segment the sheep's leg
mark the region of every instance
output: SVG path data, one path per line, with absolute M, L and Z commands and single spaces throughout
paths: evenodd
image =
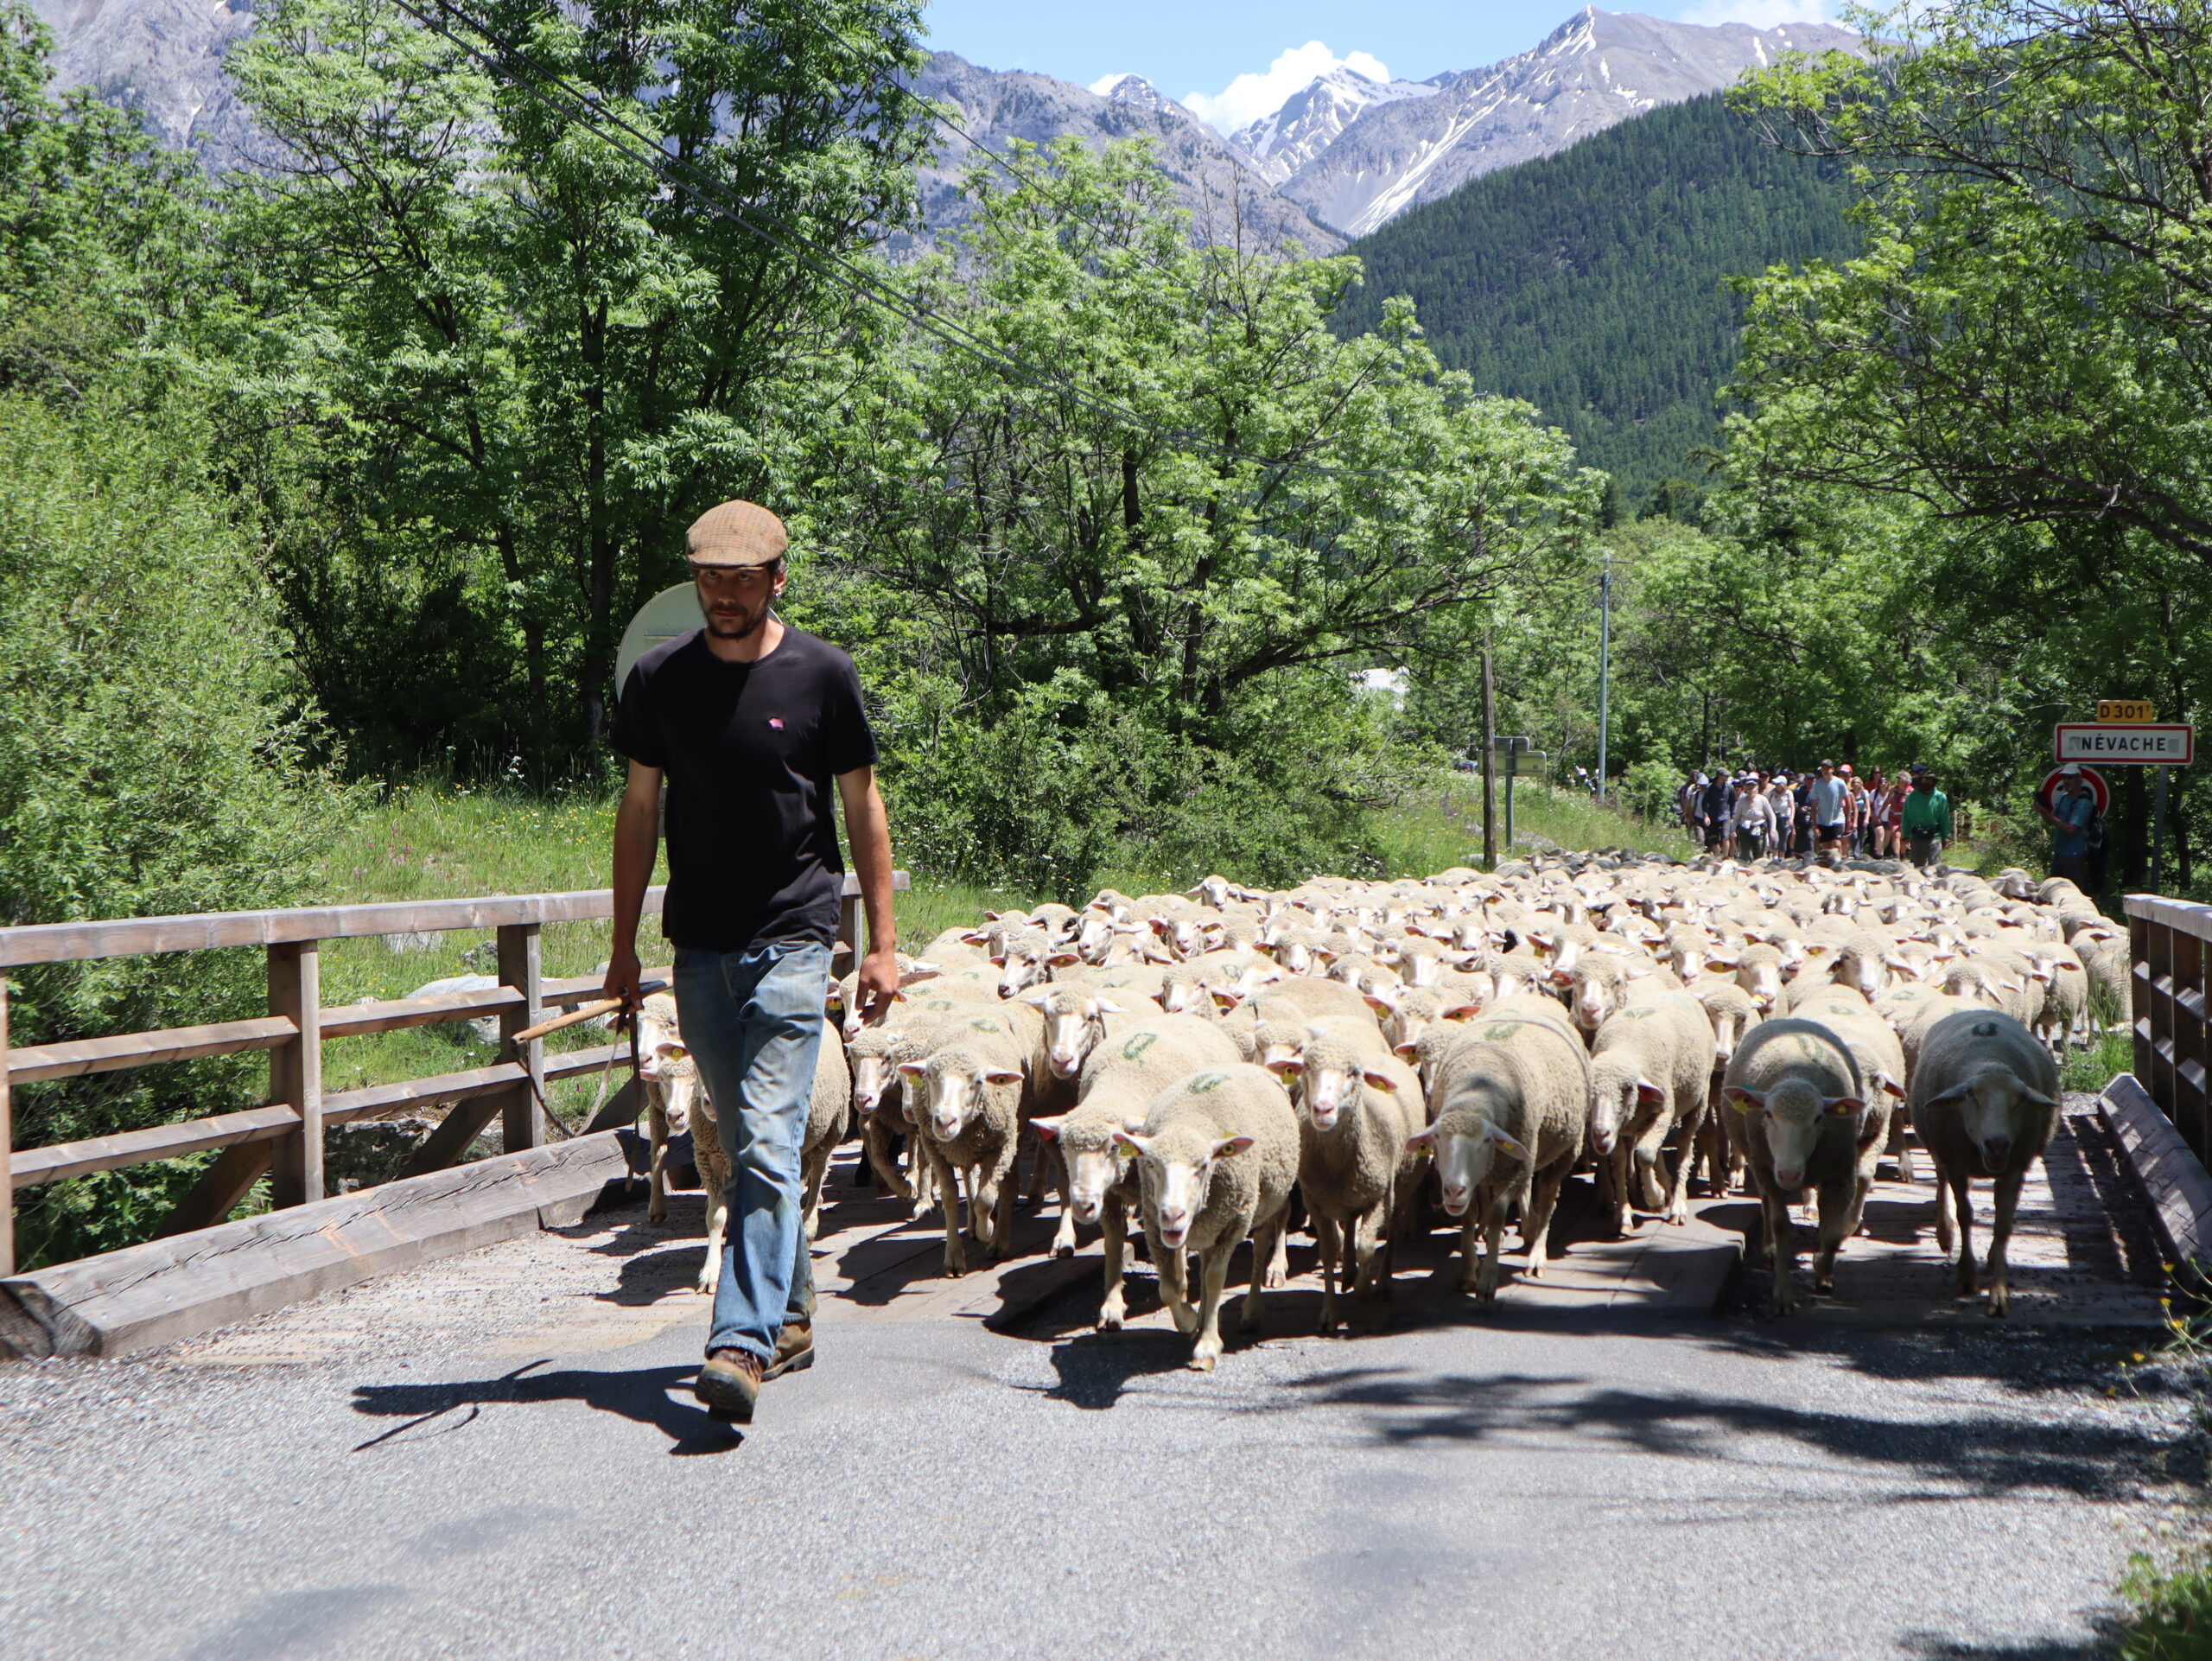
M 1916 1180 L 1912 1151 L 1907 1141 L 1907 1114 L 1900 1107 L 1892 1110 L 1886 1150 L 1895 1160 L 1900 1181 L 1910 1184 Z
M 810 1242 L 817 1238 L 822 1192 L 833 1151 L 832 1145 L 825 1143 L 802 1159 L 802 1175 L 804 1195 L 804 1224 L 806 1238 Z
M 870 1113 L 862 1117 L 861 1135 L 867 1161 L 884 1192 L 909 1201 L 914 1198 L 913 1188 L 899 1168 L 894 1150 L 890 1145 L 892 1132 Z
M 1501 1242 L 1510 1205 L 1521 1197 L 1528 1178 L 1524 1167 L 1510 1186 L 1503 1187 L 1491 1200 L 1485 1222 L 1484 1256 L 1477 1289 L 1478 1301 L 1487 1306 L 1495 1302 L 1502 1273 Z
M 665 1111 L 658 1090 L 648 1090 L 651 1149 L 649 1182 L 648 1222 L 657 1226 L 664 1223 L 667 1212 L 667 1194 L 664 1168 L 670 1129 Z
M 1071 1206 L 1064 1201 L 1051 1250 L 1051 1255 L 1056 1258 L 1067 1258 L 1074 1254 L 1077 1242 L 1077 1231 Z
M 1273 1231 L 1273 1244 L 1268 1257 L 1262 1283 L 1268 1289 L 1279 1289 L 1287 1282 L 1287 1244 L 1290 1231 L 1287 1210 Z
M 1121 1201 L 1109 1193 L 1102 1206 L 1101 1220 L 1103 1236 L 1104 1295 L 1096 1327 L 1102 1332 L 1121 1330 L 1126 1317 L 1124 1273 L 1126 1212 Z
M 1781 1190 L 1769 1183 L 1761 1185 L 1761 1199 L 1765 1224 L 1766 1244 L 1772 1268 L 1772 1308 L 1777 1314 L 1789 1314 L 1795 1310 L 1795 1297 L 1792 1279 L 1795 1256 L 1794 1222 L 1789 1212 L 1788 1198 Z
M 1198 1334 L 1191 1365 L 1198 1371 L 1211 1371 L 1224 1347 L 1219 1331 L 1219 1306 L 1235 1245 L 1224 1239 L 1200 1256 L 1201 1302 L 1197 1319 Z
M 1718 1110 L 1708 1106 L 1701 1138 L 1705 1177 L 1708 1194 L 1716 1197 L 1725 1196 L 1732 1193 L 1733 1153 Z
M 2024 1169 L 2003 1173 L 1997 1180 L 1990 1248 L 1987 1259 L 1988 1294 L 1987 1314 L 1993 1318 L 2004 1318 L 2009 1314 L 2009 1289 L 2007 1268 L 2007 1247 L 2025 1174 Z
M 1014 1255 L 1014 1213 L 1018 1174 L 1014 1163 L 1014 1145 L 1011 1142 L 987 1181 L 987 1192 L 978 1195 L 978 1204 L 993 1212 L 991 1257 L 1002 1262 Z
M 1056 1154 L 1054 1144 L 1033 1132 L 1025 1119 L 1022 1123 L 1022 1132 L 1033 1147 L 1033 1155 L 1023 1204 L 1033 1207 L 1042 1204 L 1047 1184 L 1054 1176 L 1053 1168 Z M 1063 1181 L 1058 1187 L 1065 1202 L 1065 1186 Z M 1019 1156 L 1017 1153 L 1014 1168 L 1019 1172 Z
M 922 1150 L 927 1174 L 935 1190 L 944 1197 L 942 1210 L 945 1238 L 944 1272 L 946 1276 L 964 1276 L 966 1266 L 965 1243 L 962 1233 L 957 1180 L 948 1161 L 918 1133 L 912 1141 L 914 1147 Z
M 1323 1336 L 1332 1332 L 1335 1323 L 1336 1288 L 1338 1261 L 1344 1249 L 1341 1231 L 1332 1218 L 1316 1214 L 1313 1222 L 1319 1251 L 1323 1291 L 1317 1330 Z
M 1625 1237 L 1633 1228 L 1630 1181 L 1632 1174 L 1633 1149 L 1624 1132 L 1617 1141 L 1609 1161 L 1611 1175 L 1615 1234 Z
M 1939 1250 L 1947 1263 L 1951 1262 L 1956 1248 L 1956 1233 L 1954 1212 L 1954 1193 L 1947 1170 L 1941 1161 L 1932 1160 L 1937 1197 L 1936 1227 Z
M 1197 1329 L 1197 1316 L 1187 1298 L 1187 1252 L 1183 1247 L 1167 1248 L 1158 1238 L 1155 1231 L 1147 1225 L 1146 1232 L 1158 1276 L 1161 1295 L 1178 1331 L 1188 1336 Z
M 1559 1194 L 1574 1161 L 1571 1155 L 1555 1161 L 1535 1177 L 1533 1187 L 1528 1243 L 1528 1273 L 1531 1279 L 1541 1278 L 1548 1257 L 1548 1233 Z
M 1480 1259 L 1478 1245 L 1478 1234 L 1488 1210 L 1488 1201 L 1471 1202 L 1462 1225 L 1460 1246 L 1462 1265 L 1459 1285 L 1462 1292 L 1473 1292 L 1478 1287 Z
M 1959 1253 L 1957 1265 L 1957 1283 L 1961 1294 L 1974 1295 L 1979 1290 L 1979 1279 L 1972 1244 L 1972 1218 L 1970 1179 L 1963 1170 L 1952 1174 L 1950 1178 L 1957 1215 Z
M 1386 1198 L 1354 1221 L 1353 1243 L 1357 1267 L 1356 1297 L 1371 1301 L 1378 1298 L 1379 1270 L 1385 1246 L 1389 1202 Z
M 727 1178 L 727 1171 L 712 1168 L 721 1163 L 718 1160 L 701 1167 L 706 1214 L 706 1250 L 696 1285 L 697 1291 L 712 1295 L 717 1288 L 728 1225 L 728 1182 L 715 1181 L 717 1174 Z
M 1817 1191 L 1820 1228 L 1819 1244 L 1815 1267 L 1815 1292 L 1833 1295 L 1834 1262 L 1842 1243 L 1854 1232 L 1866 1187 L 1853 1173 L 1841 1181 L 1822 1184 Z
M 1254 1231 L 1250 1279 L 1240 1308 L 1240 1327 L 1246 1332 L 1257 1331 L 1261 1324 L 1260 1294 L 1265 1281 L 1263 1260 L 1271 1255 L 1271 1246 L 1287 1231 L 1285 1214 L 1279 1212 L 1274 1219 Z M 1225 1252 L 1223 1257 L 1224 1276 L 1229 1256 Z
M 1664 1220 L 1675 1225 L 1686 1225 L 1689 1217 L 1687 1199 L 1689 1179 L 1707 1116 L 1707 1108 L 1700 1102 L 1684 1121 L 1668 1197 Z

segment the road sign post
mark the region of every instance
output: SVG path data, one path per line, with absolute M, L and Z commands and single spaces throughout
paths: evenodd
M 2150 882 L 2153 892 L 2161 892 L 2170 771 L 2172 767 L 2193 762 L 2194 729 L 2191 723 L 2157 723 L 2154 707 L 2147 700 L 2100 700 L 2096 722 L 2058 723 L 2054 729 L 2054 754 L 2059 763 L 2155 767 Z

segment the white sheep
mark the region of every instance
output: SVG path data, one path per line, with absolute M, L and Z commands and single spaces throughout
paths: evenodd
M 2046 1150 L 2056 1127 L 2060 1087 L 2057 1069 L 2050 1053 L 2022 1024 L 1998 1012 L 1974 1010 L 1948 1015 L 1928 1034 L 1910 1098 L 1915 1126 L 1936 1169 L 1938 1187 L 1937 1240 L 1948 1260 L 1955 1248 L 1959 1289 L 1968 1295 L 1978 1290 L 1972 1243 L 1971 1179 L 1979 1174 L 1995 1178 L 1995 1205 L 1987 1265 L 1989 1315 L 2002 1318 L 2010 1309 L 2005 1253 L 2020 1192 L 2028 1169 Z
M 1264 1263 L 1271 1257 L 1298 1173 L 1298 1122 L 1286 1091 L 1273 1076 L 1255 1066 L 1240 1063 L 1200 1070 L 1162 1090 L 1147 1110 L 1142 1132 L 1117 1132 L 1118 1147 L 1139 1162 L 1143 1223 L 1165 1300 L 1179 1332 L 1197 1334 L 1191 1365 L 1200 1371 L 1211 1370 L 1224 1346 L 1219 1332 L 1219 1304 L 1233 1252 L 1248 1238 L 1254 1241 L 1252 1278 L 1241 1310 L 1241 1324 L 1247 1332 L 1258 1327 Z M 1187 1295 L 1187 1254 L 1195 1251 L 1200 1258 L 1201 1298 L 1194 1312 Z

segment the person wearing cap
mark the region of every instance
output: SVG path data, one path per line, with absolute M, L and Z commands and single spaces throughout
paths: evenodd
M 1770 847 L 1775 828 L 1774 808 L 1764 792 L 1759 773 L 1747 770 L 1741 783 L 1733 809 L 1733 855 L 1747 861 L 1761 857 Z
M 645 652 L 626 678 L 612 739 L 629 763 L 613 839 L 614 930 L 604 991 L 635 1007 L 640 973 L 635 936 L 660 834 L 664 779 L 669 875 L 662 930 L 675 949 L 674 990 L 683 1045 L 700 1066 L 730 1171 L 727 1226 L 709 1337 L 695 1392 L 718 1418 L 748 1424 L 762 1384 L 812 1363 L 813 1272 L 804 1229 L 800 1160 L 843 889 L 836 812 L 841 802 L 867 918 L 868 947 L 857 969 L 861 1018 L 879 1017 L 898 990 L 889 833 L 874 771 L 878 754 L 854 664 L 845 652 L 780 620 L 772 606 L 785 587 L 786 531 L 774 513 L 747 501 L 725 501 L 692 524 L 685 544 L 704 625 Z
M 1834 761 L 1823 758 L 1808 793 L 1818 847 L 1822 852 L 1840 847 L 1846 831 L 1848 811 L 1848 786 L 1838 776 Z
M 1927 869 L 1938 862 L 1943 846 L 1953 839 L 1952 811 L 1946 794 L 1936 787 L 1935 775 L 1923 763 L 1911 767 L 1912 785 L 1901 812 L 1901 827 L 1905 839 L 1907 856 L 1916 868 Z
M 2094 794 L 2077 764 L 2069 763 L 2063 767 L 2049 802 L 2037 799 L 2036 805 L 2039 815 L 2050 828 L 2052 837 L 2050 869 L 2052 875 L 2066 877 L 2086 892 L 2091 888 L 2089 829 L 2096 811 Z

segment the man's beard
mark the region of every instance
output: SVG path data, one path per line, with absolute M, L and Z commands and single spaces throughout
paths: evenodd
M 738 640 L 748 638 L 761 627 L 768 614 L 768 608 L 765 605 L 750 614 L 740 610 L 738 621 L 728 624 L 715 610 L 709 609 L 705 613 L 707 630 L 713 637 L 727 640 Z

